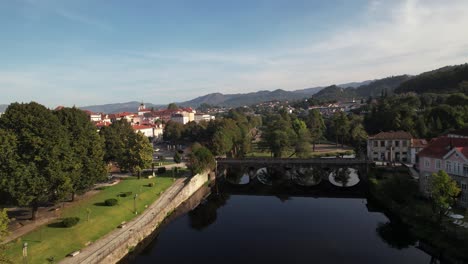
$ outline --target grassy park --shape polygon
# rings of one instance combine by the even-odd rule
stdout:
[[[61,218],[70,217],[80,217],[79,224],[69,228],[65,228],[60,225],[61,220],[59,219],[35,230],[8,245],[7,254],[15,263],[22,263],[22,251],[23,243],[28,242],[28,263],[47,263],[53,257],[56,261],[63,258],[68,254],[74,251],[85,247],[87,243],[95,241],[116,228],[123,221],[128,221],[135,217],[134,210],[134,195],[138,194],[136,201],[136,210],[140,213],[158,198],[161,192],[167,189],[173,182],[171,171],[167,171],[163,176],[150,179],[138,179],[134,177],[125,178],[118,184],[113,186],[103,187],[100,192],[88,198],[77,202],[73,206],[63,209],[60,216]],[[104,201],[111,198],[118,199],[118,204],[114,206],[105,206]],[[122,193],[127,193],[127,197],[122,197]],[[152,182],[153,186],[149,187]]]

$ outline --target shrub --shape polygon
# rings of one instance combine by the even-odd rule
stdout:
[[[166,168],[164,167],[159,167],[157,170],[158,175],[159,174],[162,174],[166,172]]]
[[[113,206],[117,204],[118,202],[118,200],[113,198],[105,200],[105,205],[108,206]]]
[[[67,217],[69,218],[64,218],[62,221],[62,225],[65,227],[71,227],[75,225],[79,222],[80,218],[78,217]]]
[[[132,192],[124,192],[118,195],[121,197],[127,197],[132,195]]]

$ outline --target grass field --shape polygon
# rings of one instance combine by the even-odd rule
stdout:
[[[139,179],[132,177],[123,180],[117,185],[106,187],[97,194],[87,199],[78,202],[73,206],[64,209],[62,213],[61,217],[79,217],[80,221],[76,226],[69,228],[58,227],[60,220],[51,223],[36,230],[9,244],[6,254],[12,259],[14,263],[22,263],[22,247],[24,242],[28,242],[28,263],[47,263],[49,258],[53,256],[56,261],[62,259],[68,254],[74,251],[85,247],[85,244],[96,240],[113,230],[123,221],[128,221],[135,217],[134,210],[134,194],[138,194],[136,201],[137,212],[141,212],[145,209],[145,205],[149,205],[156,200],[161,192],[169,187],[173,182],[172,177],[158,177],[150,179]],[[107,206],[103,205],[105,200],[111,198],[116,198],[120,202],[115,206]],[[132,192],[132,194],[125,197],[118,196],[124,192]],[[88,209],[90,210],[90,216],[89,221],[87,221]],[[171,172],[167,172],[164,176],[169,176]],[[154,183],[153,187],[148,186],[149,183]]]

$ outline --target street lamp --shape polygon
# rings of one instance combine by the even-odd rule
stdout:
[[[136,200],[138,196],[138,194],[135,194],[134,197],[134,213],[137,214],[136,205]]]
[[[27,248],[28,244],[26,241],[23,245],[23,263],[27,263]]]

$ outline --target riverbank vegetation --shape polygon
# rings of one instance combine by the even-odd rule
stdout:
[[[452,195],[448,195],[450,188],[453,194],[453,185],[447,180],[448,176],[444,175],[435,177],[442,179],[433,185],[432,192],[442,194],[443,198],[439,196],[431,200],[421,197],[418,190],[418,184],[405,172],[374,170],[370,179],[370,189],[371,201],[376,203],[381,207],[385,209],[386,214],[394,221],[401,222],[409,227],[410,236],[405,237],[409,241],[397,241],[396,244],[409,246],[414,244],[415,240],[420,240],[428,244],[437,249],[437,253],[445,257],[467,260],[466,248],[468,248],[468,229],[453,224],[454,220],[446,216],[447,210],[454,201],[450,201]],[[440,211],[444,212],[441,217]]]
[[[54,257],[55,261],[63,258],[71,252],[84,248],[87,244],[95,241],[113,230],[123,221],[129,221],[135,217],[135,210],[139,213],[143,212],[145,208],[157,200],[162,192],[172,185],[173,180],[169,171],[155,178],[138,180],[136,177],[123,178],[119,184],[102,188],[100,192],[86,199],[78,201],[64,208],[57,211],[60,215],[59,219],[51,222],[47,225],[40,227],[36,230],[12,242],[7,245],[6,254],[15,263],[22,263],[22,247],[24,242],[28,242],[28,263],[46,263],[48,258]],[[63,229],[61,221],[68,217],[79,217],[80,221],[75,226]],[[118,203],[114,206],[105,206],[104,202],[108,199],[117,199]],[[122,193],[131,193],[134,195],[123,196]]]

